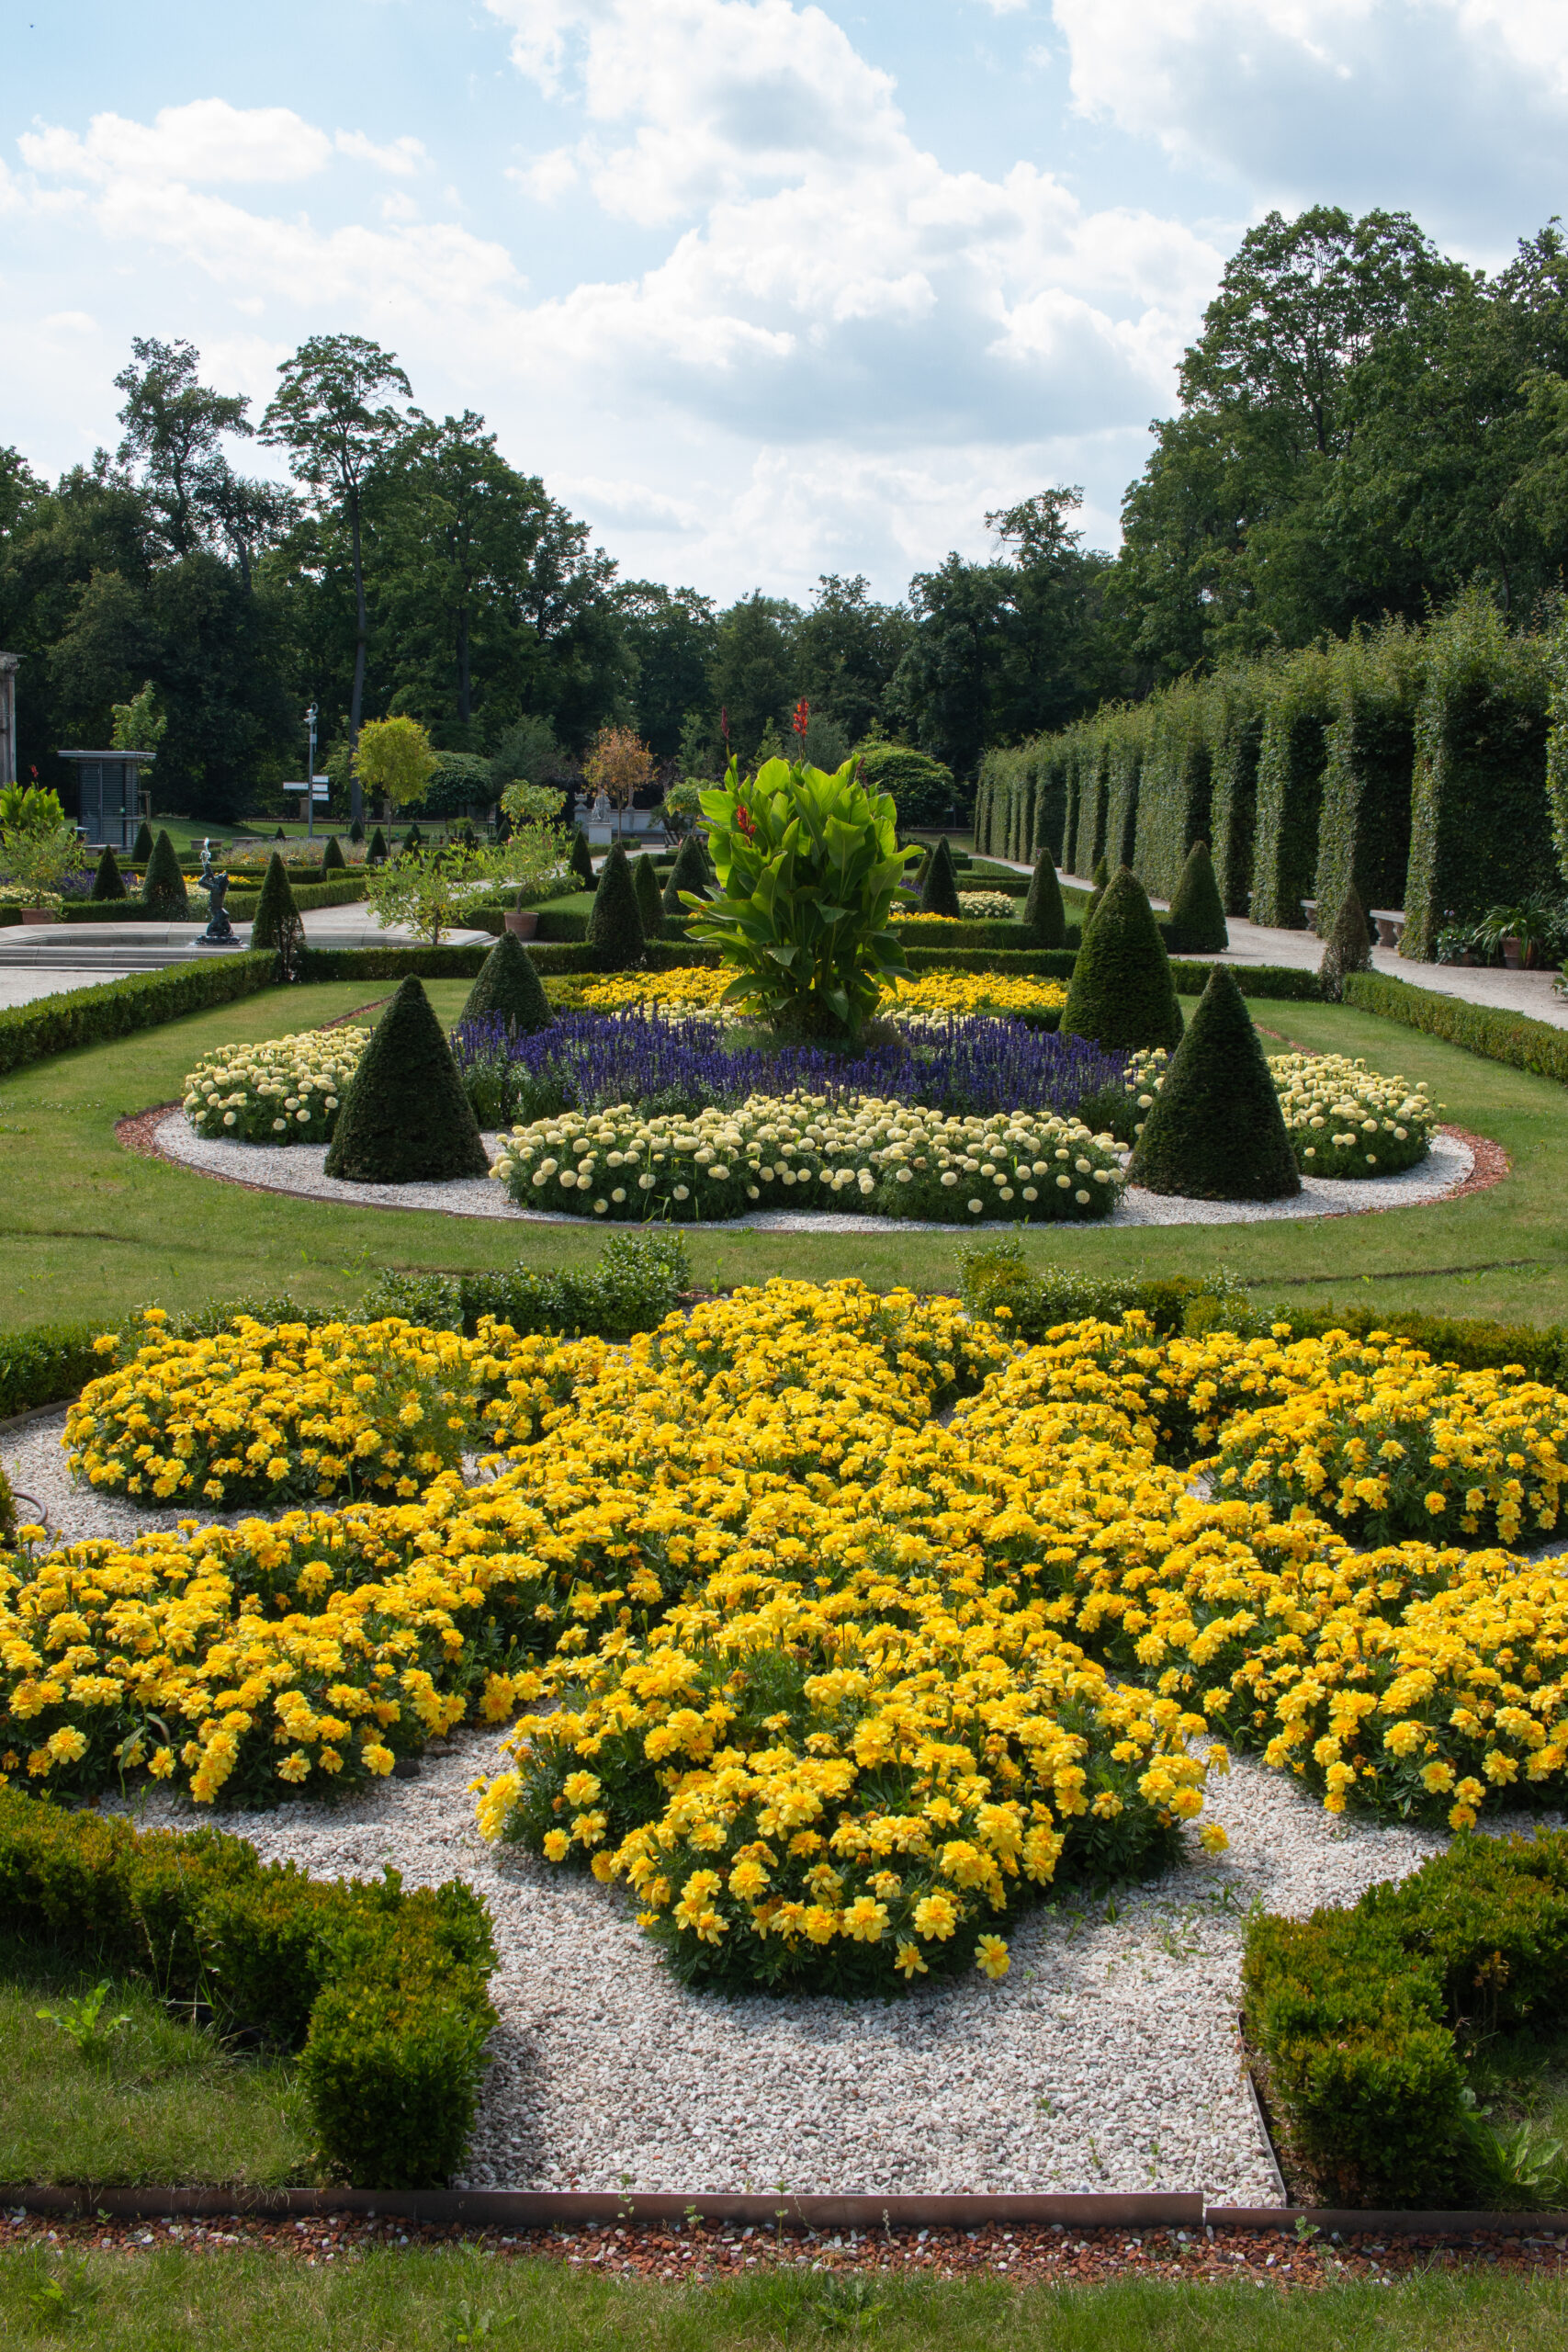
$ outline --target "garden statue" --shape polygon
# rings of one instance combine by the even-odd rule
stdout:
[[[206,930],[195,942],[197,946],[227,946],[238,944],[237,935],[224,905],[230,876],[227,871],[215,872],[210,865],[210,843],[204,840],[202,870],[197,878],[197,887],[208,892],[209,902],[209,921]]]

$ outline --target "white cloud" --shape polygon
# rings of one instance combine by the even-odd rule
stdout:
[[[331,158],[332,144],[324,132],[284,107],[237,108],[217,96],[162,109],[150,126],[108,112],[93,116],[85,136],[50,125],[22,135],[18,142],[24,160],[36,172],[107,186],[131,178],[142,183],[294,182],[321,171]]]
[[[338,130],[333,142],[339,153],[396,175],[410,176],[429,161],[423,143],[416,137],[405,135],[389,143],[378,144],[364,132]]]
[[[570,147],[559,147],[538,157],[529,165],[510,167],[505,175],[536,201],[551,205],[577,186],[581,176],[578,163]]]

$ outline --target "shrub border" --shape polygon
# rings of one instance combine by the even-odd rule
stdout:
[[[230,953],[155,971],[135,973],[0,1012],[0,1076],[61,1053],[104,1042],[260,992],[276,981],[276,958],[269,953]]]
[[[1427,989],[1381,973],[1348,974],[1344,980],[1344,1001],[1360,1010],[1410,1027],[1508,1067],[1568,1084],[1568,1031],[1524,1014],[1495,1009]]]

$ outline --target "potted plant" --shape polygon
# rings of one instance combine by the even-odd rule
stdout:
[[[506,785],[500,805],[511,829],[492,854],[498,872],[514,889],[513,904],[502,912],[506,930],[524,940],[536,936],[538,918],[536,906],[524,906],[524,899],[562,871],[568,849],[563,830],[558,820],[562,802],[558,791],[519,779]]]
[[[1,836],[5,857],[21,889],[23,923],[48,923],[56,920],[62,901],[60,885],[67,875],[80,870],[84,862],[83,845],[75,828],[62,820],[59,802],[51,795],[42,796],[52,807],[40,816],[31,812],[21,822],[6,824]]]
[[[1513,970],[1536,968],[1553,959],[1563,934],[1562,910],[1538,896],[1511,907],[1499,906],[1489,909],[1475,928],[1475,943],[1490,955],[1500,952],[1506,967]]]

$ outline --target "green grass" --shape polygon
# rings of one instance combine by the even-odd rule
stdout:
[[[283,2184],[310,2179],[309,2127],[291,2066],[276,2060],[231,2055],[208,2029],[171,2018],[150,1990],[139,1983],[110,1986],[99,2023],[128,2014],[130,2026],[106,2039],[98,2053],[84,2056],[62,2029],[37,2017],[39,2007],[62,2010],[67,1999],[91,1989],[95,1978],[78,1970],[54,1969],[17,1948],[0,1954],[0,2049],[5,2054],[0,2091],[0,2181],[99,2184]]]
[[[1087,2289],[1015,2289],[998,2279],[948,2284],[879,2278],[864,2312],[848,2311],[824,2278],[787,2273],[703,2289],[660,2288],[582,2278],[550,2262],[502,2260],[471,2252],[373,2251],[321,2267],[250,2249],[203,2254],[165,2246],[132,2259],[103,2255],[15,2253],[0,2257],[0,2325],[17,2352],[68,2340],[99,2352],[446,2352],[464,2343],[590,2352],[772,2352],[856,2341],[887,2352],[1553,2352],[1562,2335],[1562,2287],[1551,2280],[1437,2273],[1384,2287],[1344,2285],[1283,2298],[1265,2288],[1128,2282]],[[33,2300],[51,2274],[62,2281],[71,2316],[40,2312]]]
[[[186,1073],[209,1049],[321,1023],[376,996],[383,984],[358,982],[279,990],[37,1065],[0,1081],[0,1247],[8,1278],[0,1294],[0,1325],[72,1318],[117,1320],[139,1302],[182,1309],[219,1296],[288,1291],[308,1307],[353,1304],[377,1269],[473,1271],[525,1261],[551,1270],[592,1260],[600,1244],[592,1226],[524,1227],[411,1211],[348,1209],[240,1189],[123,1151],[113,1139],[116,1120],[177,1097]],[[1380,1308],[1412,1307],[1538,1321],[1568,1319],[1568,1223],[1562,1207],[1568,1091],[1345,1007],[1260,1001],[1254,1009],[1272,1051],[1280,1034],[1305,1046],[1364,1056],[1379,1069],[1428,1081],[1450,1120],[1499,1140],[1515,1164],[1505,1183],[1459,1202],[1327,1224],[1315,1221],[1229,1227],[1026,1229],[1029,1256],[1103,1270],[1207,1273],[1222,1261],[1267,1299],[1273,1286],[1302,1303],[1375,1296]],[[885,1235],[696,1234],[691,1246],[699,1281],[717,1288],[786,1273],[817,1280],[856,1273],[874,1286],[957,1287],[954,1238],[889,1227]],[[429,984],[438,1015],[454,1020],[468,991],[463,980]]]

